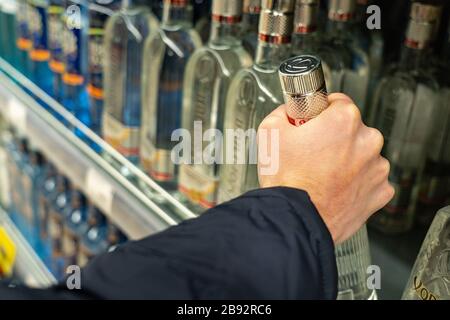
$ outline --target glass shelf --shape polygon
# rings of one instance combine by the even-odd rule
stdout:
[[[9,124],[19,133],[29,139],[34,146],[81,190],[117,225],[132,239],[138,239],[198,215],[177,199],[177,195],[166,191],[135,165],[130,162],[76,118],[61,105],[0,57],[0,112]]]
[[[16,260],[14,268],[14,273],[22,283],[30,287],[37,288],[44,288],[56,283],[56,280],[25,239],[10,219],[7,213],[0,207],[0,224],[6,231],[16,246],[17,251]]]

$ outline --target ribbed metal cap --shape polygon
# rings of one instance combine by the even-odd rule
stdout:
[[[302,55],[287,60],[281,64],[279,71],[280,80],[286,106],[286,111],[290,122],[295,125],[300,125],[312,119],[317,116],[328,107],[327,93],[322,66],[320,59],[314,56],[306,55]]]
[[[319,10],[320,10],[319,6],[320,0],[297,0],[296,5],[295,11],[294,26],[294,32],[301,34],[306,34],[314,31],[317,29],[318,17]]]
[[[261,11],[261,0],[244,0],[243,11],[244,13],[253,14],[259,14]]]
[[[221,22],[227,22],[231,23],[235,22],[239,22],[242,16],[243,6],[243,0],[213,0],[212,9],[212,14],[213,20]]]
[[[329,2],[328,17],[330,20],[339,21],[347,21],[351,20],[355,16],[356,6],[356,0],[330,0]]]
[[[293,16],[295,4],[295,0],[280,0],[276,1],[272,0],[262,0],[262,9],[259,24],[259,40],[261,41],[275,43],[286,43],[290,42],[293,26]]]

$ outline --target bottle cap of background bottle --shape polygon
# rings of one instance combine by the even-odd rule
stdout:
[[[305,34],[313,32],[317,29],[317,19],[319,11],[319,6],[320,0],[297,0],[296,4],[295,13],[294,23],[295,27],[294,28],[294,32],[301,34]]]
[[[441,15],[442,11],[442,7],[438,5],[434,5],[417,2],[413,2],[411,6],[410,14],[410,18],[417,22],[429,23],[433,23],[440,20]]]
[[[262,9],[259,24],[259,40],[262,41],[272,43],[289,43],[292,35],[293,21],[293,16],[295,4],[295,0],[262,0]]]
[[[218,22],[230,24],[233,24],[241,22],[242,18],[243,4],[243,0],[213,0],[212,9],[212,20]]]
[[[286,110],[289,121],[296,126],[300,125],[316,117],[324,110],[328,107],[328,102],[327,93],[321,61],[319,58],[309,55],[303,55],[288,59],[281,64],[279,70],[280,80],[286,106]]]
[[[434,41],[438,31],[442,11],[442,7],[416,2],[412,4],[410,11],[410,19],[408,25],[406,34],[405,45],[414,49],[423,49],[429,47],[432,42]]]
[[[355,15],[356,9],[356,0],[330,0],[329,2],[328,17],[330,20],[337,21],[348,21],[353,19]]]
[[[261,0],[244,0],[243,8],[243,12],[249,14],[259,14],[261,10]]]

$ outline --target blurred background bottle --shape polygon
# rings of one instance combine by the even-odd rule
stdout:
[[[254,57],[256,52],[256,48],[258,43],[258,33],[259,17],[261,10],[261,0],[244,0],[242,4],[244,5],[243,10],[242,35],[241,36],[244,47],[251,56]]]
[[[103,137],[113,147],[135,164],[139,163],[139,157],[142,97],[141,85],[143,52],[145,40],[150,33],[157,31],[158,23],[150,8],[151,1],[136,0],[123,2],[121,10],[108,19],[106,26],[104,49],[104,83],[105,95],[103,121]]]
[[[50,53],[49,67],[53,74],[52,95],[59,102],[61,102],[62,96],[62,76],[65,69],[63,51],[64,25],[63,18],[64,8],[61,0],[50,0],[47,12],[48,38],[48,46]]]
[[[252,58],[245,50],[240,40],[243,4],[242,0],[214,0],[212,10],[212,24],[209,41],[205,46],[195,51],[187,65],[184,83],[183,114],[182,127],[190,131],[191,137],[202,137],[206,131],[211,132],[216,129],[222,132],[224,117],[226,96],[232,77],[241,69],[250,67],[252,63]],[[178,189],[188,200],[197,212],[215,206],[217,200],[218,166],[210,159],[203,163],[203,152],[206,143],[197,141],[193,146],[191,155],[182,155],[190,160],[189,164],[181,164]],[[215,140],[214,133],[206,139],[211,142]],[[216,153],[216,157],[221,155]]]
[[[177,190],[178,167],[171,159],[171,151],[177,142],[171,140],[172,131],[181,128],[183,89],[183,81],[187,62],[194,51],[201,46],[201,40],[197,32],[193,29],[191,1],[184,1],[164,0],[163,15],[160,30],[147,38],[144,51],[143,74],[143,87],[141,143],[141,151],[140,162],[146,173],[168,190]]]
[[[29,6],[26,0],[18,0],[18,4],[16,18],[16,35],[17,57],[17,64],[18,70],[22,72],[25,76],[30,77],[31,69],[29,57],[29,50],[31,49],[32,45],[28,22],[28,16]]]
[[[415,193],[414,187],[428,151],[430,135],[438,109],[438,83],[427,63],[427,58],[433,41],[435,26],[440,15],[440,7],[414,2],[411,7],[409,22],[399,64],[390,67],[379,84],[375,94],[372,110],[373,123],[383,133],[385,140],[382,155],[390,161],[391,169],[389,178],[390,182],[395,188],[396,192],[393,200],[371,219],[371,225],[385,233],[399,233],[407,231],[412,227],[413,215],[410,204],[414,203]]]
[[[0,56],[15,67],[18,67],[17,63],[16,40],[16,31],[17,31],[15,27],[18,4],[16,0],[3,0],[0,5]]]

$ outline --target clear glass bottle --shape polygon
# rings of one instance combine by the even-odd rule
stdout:
[[[77,265],[82,267],[86,265],[93,257],[99,254],[106,252],[108,248],[107,229],[108,231],[107,221],[103,213],[91,203],[88,208],[87,219],[87,227],[80,241],[77,259]]]
[[[50,0],[47,12],[48,38],[48,46],[50,53],[49,67],[53,74],[52,94],[53,98],[60,102],[62,98],[62,77],[65,67],[64,68],[63,43],[63,31],[65,27],[63,20],[64,7],[63,6],[62,0]]]
[[[32,45],[28,24],[28,12],[29,8],[27,0],[18,0],[18,4],[16,18],[16,35],[17,57],[17,64],[18,68],[25,76],[30,77],[30,71],[29,50],[31,49]]]
[[[244,0],[243,15],[242,38],[243,45],[249,54],[253,57],[255,56],[256,50],[258,43],[258,35],[259,15],[261,11],[261,0]]]
[[[450,300],[450,207],[446,207],[437,213],[423,243],[414,265],[408,282],[401,300]]]
[[[396,65],[389,68],[390,72],[383,77],[376,91],[372,109],[374,113],[374,124],[383,133],[385,140],[382,155],[390,161],[391,167],[389,179],[396,192],[394,197],[389,204],[371,218],[371,225],[385,233],[401,233],[410,229],[413,221],[413,213],[410,206],[414,203],[415,193],[414,186],[428,151],[430,134],[433,127],[438,105],[438,84],[427,61],[430,46],[434,31],[435,25],[439,15],[436,7],[419,3],[413,3],[405,41],[402,49],[400,62]]]
[[[260,16],[259,27],[259,38],[254,61],[254,65],[250,68],[241,70],[234,76],[229,89],[226,104],[224,127],[225,133],[225,153],[224,164],[220,165],[220,176],[218,196],[218,204],[230,200],[248,191],[259,187],[256,159],[256,131],[261,121],[272,111],[284,102],[278,74],[278,70],[280,63],[291,55],[291,39],[295,1],[289,0],[282,0],[277,2],[269,3],[264,2]],[[227,129],[240,130],[244,133],[248,131],[248,138],[234,136],[230,140],[226,133]],[[232,163],[228,163],[229,151],[233,151]],[[237,160],[242,156],[244,161]]]
[[[71,205],[65,213],[64,216],[65,223],[63,229],[62,250],[66,265],[66,267],[70,265],[75,265],[77,262],[79,247],[79,243],[81,238],[86,231],[87,227],[87,201],[81,191],[74,189],[71,196]]]
[[[356,40],[356,36],[354,25],[354,21],[356,12],[356,0],[329,0],[328,20],[326,34],[323,40],[330,46],[334,47],[336,52],[338,52],[342,60],[345,64],[344,78],[343,80],[342,91],[353,99],[355,103],[364,115],[368,89],[370,73],[370,69],[369,58],[360,41]]]
[[[66,209],[70,206],[71,188],[70,183],[68,179],[59,173],[56,179],[56,191],[53,195],[52,199],[50,199],[50,208],[47,221],[48,223],[47,229],[49,234],[49,241],[51,253],[51,270],[56,279],[60,280],[64,278],[65,274],[65,258],[64,258],[62,242],[63,238],[64,214],[68,209]]]
[[[450,67],[449,63],[450,57],[450,25],[449,23],[448,42],[445,47],[443,55],[440,62],[437,66],[436,71],[437,78],[440,86],[439,93],[439,104],[435,114],[435,120],[432,132],[430,146],[427,156],[426,162],[419,181],[419,192],[415,208],[416,220],[420,225],[429,226],[436,212],[441,208],[450,203],[450,101]]]
[[[64,8],[65,12],[63,16],[64,25],[62,30],[63,34],[63,41],[62,46],[63,52],[64,72],[62,75],[62,105],[88,127],[90,125],[89,108],[89,101],[86,88],[87,80],[88,52],[88,4],[87,0],[66,0]]]
[[[43,90],[49,94],[53,94],[53,74],[49,68],[50,52],[48,46],[48,36],[47,13],[49,5],[49,2],[45,0],[29,0],[29,28],[32,46],[29,52],[30,65],[31,69],[31,79]]]
[[[139,157],[142,97],[141,87],[143,54],[145,40],[151,32],[156,32],[158,25],[156,18],[149,9],[152,1],[146,0],[123,1],[121,10],[108,19],[106,27],[104,48],[105,52],[104,59],[104,84],[105,94],[103,120],[103,136],[108,143],[135,164],[139,163]]]
[[[223,126],[226,96],[232,77],[240,70],[251,66],[253,60],[243,47],[242,42],[239,38],[241,25],[243,4],[242,0],[213,0],[211,38],[206,46],[197,50],[189,60],[184,81],[183,116],[183,128],[187,129],[193,138],[201,139],[206,131],[210,132],[214,130],[222,131]],[[196,141],[191,155],[182,155],[189,158],[186,164],[181,164],[178,188],[198,211],[215,206],[217,200],[218,166],[214,161],[203,162],[202,155],[205,145],[200,141]],[[215,140],[214,134],[209,137],[210,142]]]
[[[104,98],[103,75],[104,69],[103,65],[104,61],[104,49],[105,27],[107,19],[120,9],[121,1],[116,0],[112,0],[108,2],[100,5],[94,3],[90,3],[89,8],[89,35],[88,52],[89,56],[88,63],[88,80],[87,91],[89,96],[90,118],[90,127],[97,135],[102,136],[101,125],[103,110]]]
[[[17,67],[16,60],[16,30],[15,25],[17,10],[17,0],[3,0],[0,6],[0,15],[1,19],[0,24],[0,55],[7,61]]]
[[[181,123],[183,95],[183,81],[187,62],[193,52],[201,46],[201,39],[193,28],[192,21],[192,4],[188,1],[182,1],[164,0],[163,15],[162,21],[159,31],[147,38],[144,49],[143,76],[143,85],[141,144],[141,153],[140,162],[146,173],[168,190],[177,190],[178,168],[171,158],[171,151],[177,142],[171,141],[172,132],[181,127]]]
[[[303,55],[308,54],[320,57],[327,87],[329,93],[339,92],[343,92],[343,84],[346,67],[350,65],[350,52],[345,47],[341,46],[336,47],[331,43],[327,41],[325,36],[318,26],[320,9],[320,0],[298,0],[296,4],[294,29],[292,49],[293,56]]]

